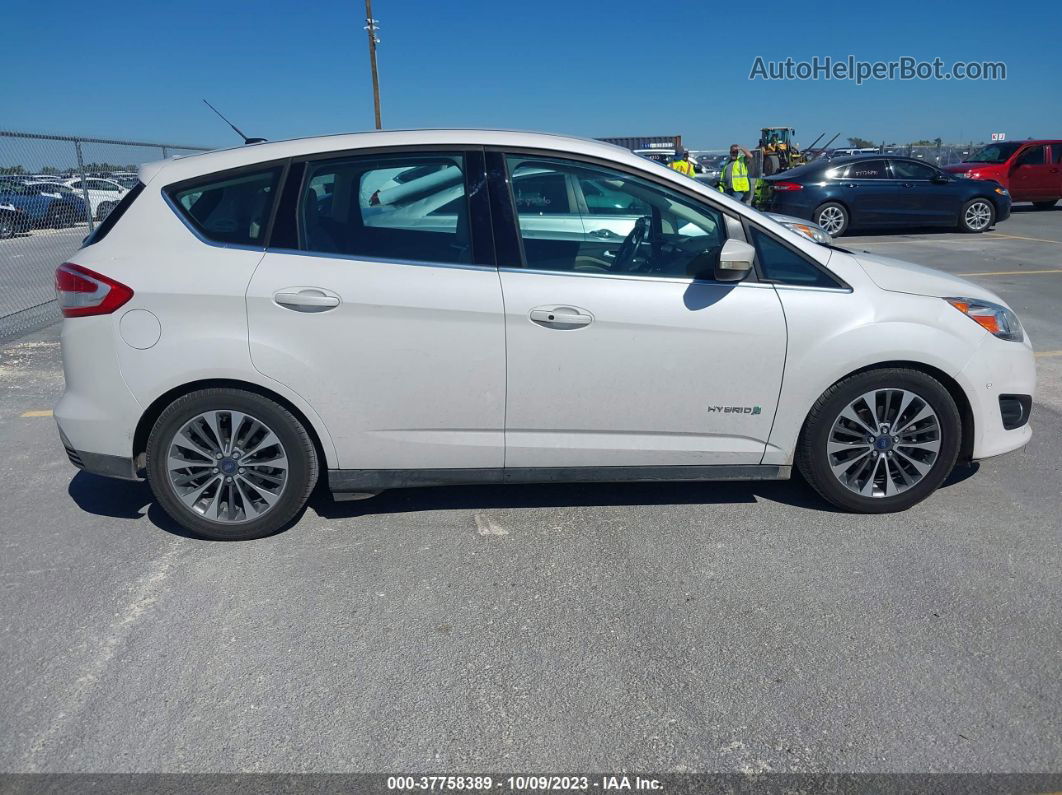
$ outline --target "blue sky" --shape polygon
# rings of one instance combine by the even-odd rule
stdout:
[[[374,0],[374,13],[381,25],[379,54],[384,127],[497,126],[596,136],[681,133],[687,145],[703,148],[755,143],[760,126],[788,124],[805,146],[823,131],[900,142],[939,136],[949,141],[979,140],[998,130],[1013,138],[1062,135],[1062,82],[1057,64],[1060,20],[1057,3],[1029,2],[1011,6],[994,2],[894,4],[858,15],[852,2],[796,3],[794,15],[810,20],[796,25],[781,6],[772,23],[754,11],[764,4],[744,3],[727,13],[723,4],[695,2],[440,0]],[[4,75],[0,83],[0,128],[227,146],[236,137],[199,102],[204,95],[250,134],[274,139],[372,128],[372,111],[363,4],[360,0],[187,0],[4,1]],[[900,58],[1006,61],[1009,79],[1001,82],[749,82],[753,58],[847,57],[867,60]]]

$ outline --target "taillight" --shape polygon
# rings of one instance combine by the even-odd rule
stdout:
[[[111,314],[130,300],[135,295],[131,288],[106,276],[74,263],[65,263],[57,268],[55,275],[55,285],[58,303],[65,318]]]
[[[778,191],[797,191],[802,190],[804,186],[802,184],[791,182],[782,181],[772,183],[773,190]]]

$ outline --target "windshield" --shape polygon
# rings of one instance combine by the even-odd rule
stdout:
[[[1020,143],[1014,142],[993,144],[983,147],[975,152],[963,162],[992,163],[1002,163],[1008,160],[1020,145]]]

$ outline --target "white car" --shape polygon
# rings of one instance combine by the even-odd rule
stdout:
[[[83,197],[87,194],[93,216],[96,220],[101,221],[114,209],[129,190],[114,180],[90,177],[85,179],[77,178],[65,180],[63,184],[75,190],[78,196]]]
[[[902,511],[933,493],[958,462],[998,455],[1026,445],[1036,374],[1031,346],[1017,318],[1001,299],[978,285],[917,265],[817,244],[797,230],[633,153],[601,142],[530,133],[438,130],[367,133],[258,144],[143,166],[139,184],[57,272],[66,389],[54,413],[72,463],[98,475],[148,480],[160,505],[187,530],[210,539],[248,539],[275,532],[295,520],[321,475],[336,498],[361,498],[389,488],[452,484],[582,481],[784,479],[796,465],[824,498],[848,511]]]

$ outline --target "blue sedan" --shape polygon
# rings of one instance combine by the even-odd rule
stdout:
[[[940,227],[956,228],[978,234],[1010,216],[1011,199],[1007,190],[995,181],[965,179],[942,171],[922,161],[902,157],[864,155],[817,161],[766,178],[765,202],[767,211],[811,219],[833,237],[842,236],[848,229]]]
[[[68,226],[87,219],[87,203],[67,186],[48,182],[35,182],[5,178],[0,180],[0,204],[11,205],[26,214],[31,224],[38,227],[48,226],[57,227]]]

